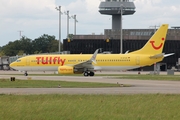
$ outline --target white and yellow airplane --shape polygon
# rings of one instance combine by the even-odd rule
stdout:
[[[95,51],[93,55],[89,54],[64,55],[60,54],[56,55],[31,55],[23,57],[18,59],[14,62],[10,64],[10,67],[17,70],[24,71],[25,71],[25,75],[28,76],[27,71],[58,71],[59,74],[84,74],[84,76],[94,76],[94,71],[104,71],[111,70],[109,71],[118,70],[126,70],[133,69],[145,66],[149,66],[154,64],[163,60],[163,58],[174,54],[175,53],[167,54],[162,53],[165,41],[168,28],[168,24],[163,24],[149,40],[142,48],[133,52],[128,53],[124,54],[98,54],[98,49]]]

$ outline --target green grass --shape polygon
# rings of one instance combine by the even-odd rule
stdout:
[[[179,109],[180,103],[180,95],[149,94],[147,95],[55,95],[5,95],[1,94],[0,97],[0,109],[1,107],[0,116],[0,120],[179,120],[180,116],[180,107]]]
[[[180,116],[180,101],[180,95],[161,94],[133,95],[59,95],[55,94],[49,95],[10,95],[0,94],[0,120],[62,120],[179,120]],[[0,88],[55,88],[59,85],[64,88],[85,87],[117,87],[117,84],[95,83],[72,82],[58,81],[29,80],[17,80],[13,82],[7,79],[0,79]],[[154,75],[118,75],[114,78],[121,79],[129,79],[152,80],[179,80],[180,76]]]
[[[119,75],[121,76],[117,76],[113,78],[122,79],[131,79],[146,80],[163,80],[176,81],[180,81],[180,76],[178,75]]]
[[[21,80],[11,81],[7,79],[0,79],[0,88],[58,88],[59,84],[61,87],[62,88],[90,88],[107,87],[119,87],[119,85],[115,84],[104,83],[100,83],[84,82],[74,82],[58,81],[52,81],[48,80],[50,81],[42,80]]]

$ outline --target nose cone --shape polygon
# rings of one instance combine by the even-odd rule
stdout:
[[[14,66],[15,68],[15,63],[13,61],[10,65],[11,68],[15,69]]]

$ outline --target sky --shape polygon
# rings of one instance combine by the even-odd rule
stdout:
[[[69,10],[70,16],[77,15],[77,21],[78,19],[77,25],[76,34],[80,35],[89,34],[95,33],[97,35],[104,34],[104,29],[111,29],[111,16],[105,15],[101,15],[98,11],[100,2],[105,0],[0,0],[0,46],[3,46],[7,44],[11,41],[19,40],[22,35],[33,40],[43,35],[43,34],[54,35],[59,40],[59,12],[54,8],[60,6],[63,13],[61,17],[61,40],[66,38],[67,34],[67,17],[64,13],[65,11]],[[129,15],[123,16],[123,29],[146,29],[151,27],[149,26],[159,26],[165,23],[170,25],[168,26],[180,26],[180,1],[176,0],[133,0],[136,7],[136,11],[134,15]],[[69,21],[69,33],[72,34],[74,33],[74,19],[71,18]]]

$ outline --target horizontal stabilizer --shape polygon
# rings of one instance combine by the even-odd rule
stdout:
[[[164,57],[167,57],[175,54],[176,53],[172,53],[168,54],[165,54]]]
[[[151,58],[149,59],[156,59],[166,57],[173,55],[175,54],[173,53],[168,54],[162,53],[161,54],[157,54],[149,57]]]
[[[155,59],[164,57],[164,53],[160,53],[162,54],[157,54],[153,56],[150,56],[150,59]]]

